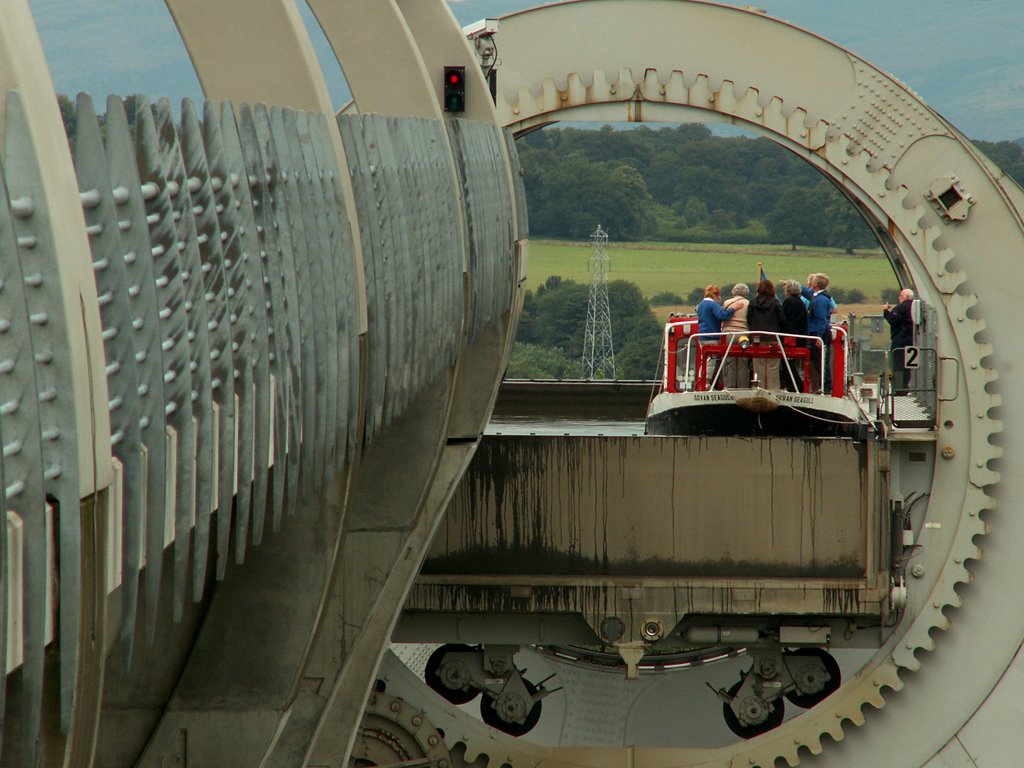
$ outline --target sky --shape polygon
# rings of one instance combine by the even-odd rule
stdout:
[[[1011,140],[1024,136],[1024,2],[1020,0],[752,0],[727,4],[752,5],[841,44],[909,85],[930,105],[972,139]],[[108,94],[142,92],[152,97],[167,96],[176,102],[183,97],[200,98],[200,88],[162,0],[29,0],[58,91],[70,95],[86,90],[99,100]],[[452,10],[462,25],[540,4],[538,0],[448,0]],[[349,98],[344,78],[303,0],[298,1],[322,62],[335,104],[340,107]]]

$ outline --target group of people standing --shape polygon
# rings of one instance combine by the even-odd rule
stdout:
[[[835,304],[828,292],[829,279],[825,274],[816,273],[808,276],[807,285],[802,285],[794,279],[783,282],[784,299],[777,297],[775,284],[766,278],[758,281],[754,298],[750,300],[748,284],[740,283],[732,286],[730,298],[721,303],[721,289],[715,284],[706,286],[704,298],[696,307],[699,334],[731,333],[738,334],[745,332],[819,337],[824,345],[824,378],[820,348],[812,350],[811,359],[816,382],[824,381],[824,392],[831,391],[831,317]],[[795,362],[788,365],[784,376],[780,376],[781,358],[772,357],[748,359],[730,355],[726,357],[720,379],[725,388],[748,388],[754,382],[757,386],[769,389],[804,390],[801,374]],[[798,340],[803,347],[814,342],[806,338]],[[710,337],[702,335],[701,339],[707,344]],[[709,366],[708,375],[710,380],[713,369]],[[817,383],[811,389],[817,390]]]

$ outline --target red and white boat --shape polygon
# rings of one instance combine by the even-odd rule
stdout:
[[[671,317],[664,328],[661,389],[651,402],[647,413],[646,432],[653,435],[848,437],[863,439],[871,422],[860,403],[846,388],[849,359],[848,333],[845,325],[832,325],[832,388],[823,393],[823,376],[815,376],[814,355],[821,361],[824,350],[819,337],[746,331],[699,334],[696,317]],[[765,389],[756,381],[747,387],[724,388],[722,372],[729,360],[751,361],[759,359],[777,359],[784,389]],[[799,389],[791,384],[794,379],[802,383]]]

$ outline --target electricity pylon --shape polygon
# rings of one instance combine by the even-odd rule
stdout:
[[[611,321],[608,297],[608,274],[609,258],[606,250],[608,235],[599,225],[590,237],[593,247],[590,259],[590,289],[583,352],[583,377],[588,380],[602,379],[611,380],[616,379]]]

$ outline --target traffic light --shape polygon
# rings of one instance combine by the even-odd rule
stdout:
[[[444,112],[461,113],[465,111],[465,66],[444,66]]]

